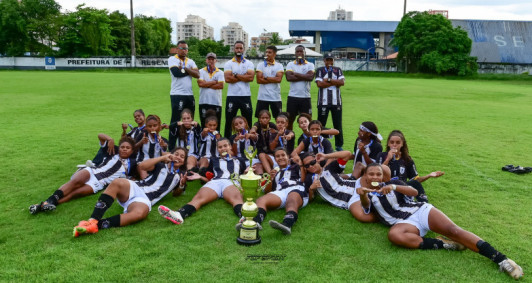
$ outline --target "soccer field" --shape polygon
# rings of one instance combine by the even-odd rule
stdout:
[[[168,124],[170,117],[170,75],[166,72],[132,72],[0,71],[0,115],[5,120],[0,145],[0,247],[2,251],[0,281],[191,281],[256,281],[260,282],[351,281],[511,281],[510,277],[498,271],[496,265],[487,259],[470,251],[461,252],[408,250],[394,246],[387,239],[388,228],[379,223],[363,224],[356,221],[349,212],[335,208],[318,199],[302,209],[290,236],[285,236],[266,225],[261,233],[262,244],[251,247],[237,246],[234,226],[237,220],[230,205],[221,200],[208,204],[178,227],[158,216],[155,206],[146,220],[131,226],[101,231],[95,235],[72,238],[72,227],[90,216],[98,196],[94,195],[60,205],[54,212],[29,215],[28,205],[42,201],[70,178],[77,165],[93,157],[98,148],[97,133],[104,132],[118,140],[123,122],[133,123],[133,110],[143,108],[146,114],[158,114]],[[430,202],[449,216],[455,223],[479,236],[522,266],[526,275],[532,267],[532,196],[531,192],[532,174],[518,175],[500,171],[505,164],[532,166],[530,150],[532,137],[532,80],[462,80],[346,75],[346,86],[342,88],[345,149],[352,150],[358,127],[362,121],[374,121],[385,140],[390,130],[399,129],[405,134],[412,155],[421,176],[440,169],[445,176],[424,182]],[[159,203],[177,209],[193,197],[199,186],[191,185],[182,197],[167,196]],[[266,220],[281,220],[285,210],[268,212]],[[121,212],[122,208],[115,202],[106,215],[110,216]],[[288,92],[288,83],[283,80],[282,91],[284,101]],[[313,82],[312,87],[314,111],[316,102],[317,88]],[[258,86],[252,82],[252,91],[255,99]],[[197,86],[194,81],[197,102]]]

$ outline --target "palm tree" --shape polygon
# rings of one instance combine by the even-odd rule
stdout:
[[[278,33],[277,32],[273,32],[271,37],[269,41],[269,44],[274,45],[278,45],[282,44],[282,40]]]

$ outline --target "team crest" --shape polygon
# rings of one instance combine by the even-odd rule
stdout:
[[[183,108],[183,101],[179,101],[179,105],[178,106],[179,110],[182,110]]]
[[[402,167],[401,165],[400,169],[400,173],[401,175],[405,173],[405,167]]]

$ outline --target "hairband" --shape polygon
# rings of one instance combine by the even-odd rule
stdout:
[[[381,142],[383,138],[379,133],[375,133],[370,130],[364,126],[362,125],[360,125],[360,130],[370,133],[374,136],[378,138]]]

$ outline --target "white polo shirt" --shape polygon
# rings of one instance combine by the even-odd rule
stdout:
[[[269,83],[267,84],[259,84],[258,99],[264,101],[281,101],[281,92],[280,83]],[[264,63],[259,63],[257,66],[257,72],[262,72],[264,78],[269,77],[275,77],[279,72],[283,73],[284,71],[282,64],[275,61],[271,65],[265,61]]]
[[[207,104],[221,106],[222,104],[222,89],[204,88],[200,87],[200,91],[199,104]],[[199,75],[200,75],[198,80],[202,80],[207,82],[214,81],[221,82],[225,82],[224,75],[220,69],[216,68],[212,74],[209,74],[207,67],[206,67],[199,70]]]
[[[233,74],[244,75],[250,70],[254,71],[254,66],[252,62],[244,58],[241,63],[237,62],[235,58],[231,58],[233,59],[225,63],[224,68],[224,72],[226,73],[228,72]],[[228,83],[228,87],[227,96],[251,96],[250,86],[249,82],[238,81],[237,83]]]
[[[193,95],[192,86],[192,78],[190,75],[183,77],[177,78],[171,74],[171,70],[170,73],[172,78],[171,83],[171,88],[170,95]],[[181,69],[184,66],[193,69],[197,69],[197,65],[195,63],[192,59],[186,57],[184,61],[180,60],[178,56],[177,55],[169,57],[168,63],[169,69],[173,67],[177,67]]]
[[[295,82],[290,82],[290,88],[288,96],[291,97],[306,98],[310,98],[310,81],[299,81]],[[286,68],[286,72],[291,71],[295,73],[299,73],[304,74],[308,73],[308,71],[314,71],[314,64],[305,60],[304,64],[298,64],[297,61],[289,62]]]

